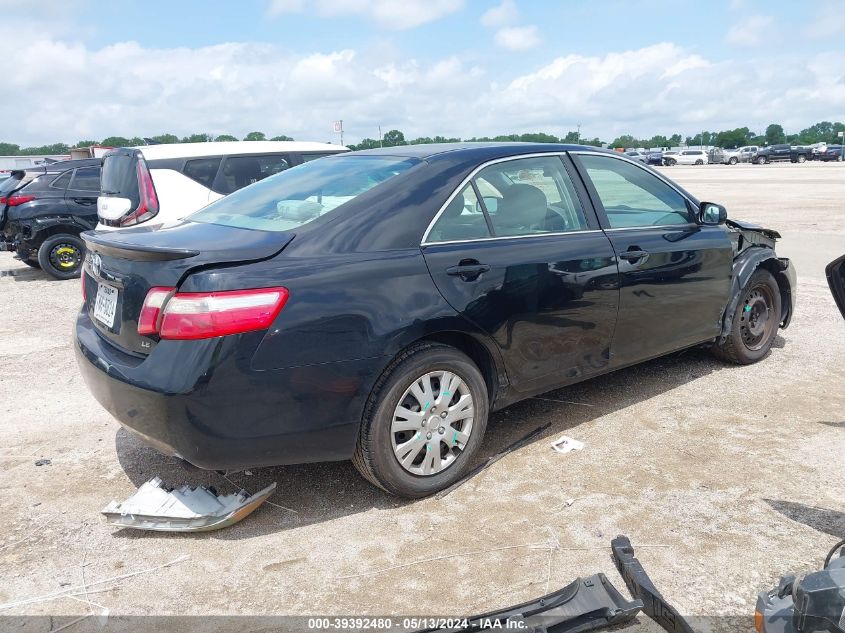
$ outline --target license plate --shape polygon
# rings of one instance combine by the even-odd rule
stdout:
[[[118,294],[118,289],[107,284],[99,283],[94,309],[94,317],[109,328],[113,328],[117,306]]]

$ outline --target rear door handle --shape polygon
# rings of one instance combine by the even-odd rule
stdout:
[[[645,258],[648,254],[648,252],[633,248],[635,249],[630,249],[619,254],[619,259],[624,259],[628,261],[634,261]]]
[[[447,274],[451,276],[458,276],[465,280],[473,280],[482,274],[491,270],[489,265],[479,263],[479,262],[473,260],[471,261],[463,261],[458,265],[450,267],[446,269]]]

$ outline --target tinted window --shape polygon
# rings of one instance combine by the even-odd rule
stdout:
[[[290,165],[287,155],[269,155],[265,156],[250,155],[246,156],[231,156],[226,159],[222,169],[214,182],[214,191],[225,195],[288,169]]]
[[[513,236],[582,230],[588,227],[584,213],[571,182],[558,157],[539,157],[514,160],[490,165],[479,172],[476,182],[490,216],[495,236]]]
[[[7,178],[4,176],[0,178],[5,178],[0,184],[0,194],[4,194],[9,192],[15,189],[21,182],[23,176],[23,172],[17,172],[10,174]]]
[[[301,156],[302,162],[306,162],[320,158],[328,156],[333,155],[333,153],[321,153],[319,154],[302,154]]]
[[[80,168],[76,170],[70,187],[75,190],[86,191],[99,192],[100,188],[100,169],[96,167],[91,167],[87,168]]]
[[[71,171],[67,171],[56,178],[50,185],[50,187],[61,189],[66,189],[70,182],[71,177],[74,173]]]
[[[139,159],[134,156],[126,154],[116,154],[104,158],[101,176],[101,194],[127,198],[131,201],[131,208],[137,208],[140,203],[140,193],[138,188],[137,165]]]
[[[217,174],[221,159],[222,158],[212,158],[194,159],[186,161],[183,171],[184,175],[196,181],[206,187],[211,188]]]
[[[622,160],[600,155],[582,155],[578,158],[584,166],[597,192],[611,227],[616,228],[686,224],[691,221],[685,199],[675,190],[647,170]]]
[[[377,156],[342,156],[329,159],[309,162],[285,171],[225,197],[211,204],[189,217],[191,221],[270,231],[286,231],[303,225],[327,213],[412,167],[419,160]]]
[[[437,242],[487,238],[491,236],[483,211],[476,195],[471,185],[467,185],[446,207],[431,230],[427,238],[427,242]]]

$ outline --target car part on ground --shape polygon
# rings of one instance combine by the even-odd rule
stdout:
[[[634,554],[634,550],[628,537],[621,535],[611,540],[612,557],[617,568],[633,597],[640,599],[643,603],[643,611],[663,628],[671,633],[694,633],[687,621],[663,597],[657,589]]]
[[[166,489],[160,478],[156,477],[141,485],[138,491],[121,503],[113,501],[101,511],[111,525],[144,530],[178,532],[197,532],[217,530],[237,523],[257,509],[275,490],[276,482],[252,495],[243,490],[235,494],[219,495],[213,488],[201,487],[193,488],[186,486],[170,490]]]
[[[838,307],[844,319],[845,317],[845,254],[843,256],[833,261],[826,266],[826,275],[831,292]]]
[[[498,461],[510,453],[520,448],[532,440],[540,435],[551,426],[550,422],[531,431],[472,469],[461,478],[447,488],[440,491],[435,497],[438,500],[443,498],[468,481],[473,477]]]
[[[448,624],[440,628],[425,629],[419,633],[438,631],[454,633],[476,631],[510,630],[531,632],[578,633],[624,624],[632,621],[643,608],[643,602],[637,599],[630,601],[626,600],[604,575],[600,573],[584,578],[578,578],[566,587],[535,600],[486,614],[468,618],[455,626]]]
[[[567,436],[562,436],[551,443],[552,449],[559,453],[563,454],[574,451],[579,451],[583,449],[585,445],[584,443]]]
[[[754,619],[757,633],[810,633],[814,632],[845,633],[845,546],[845,538],[832,548],[825,559],[823,569],[809,574],[799,581],[792,575],[782,576],[777,587],[767,592],[762,592],[758,595]],[[840,554],[834,558],[838,549]]]

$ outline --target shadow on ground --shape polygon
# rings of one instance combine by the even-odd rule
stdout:
[[[40,269],[28,267],[26,268],[21,268],[5,270],[0,270],[0,278],[5,277],[11,277],[16,281],[38,281],[51,280],[51,277]]]
[[[176,458],[164,456],[147,447],[130,432],[122,429],[116,435],[116,446],[119,462],[133,484],[138,486],[157,475],[169,486],[192,485],[212,486],[220,493],[230,493],[241,487],[252,493],[275,481],[278,486],[270,502],[293,509],[295,513],[271,506],[265,507],[241,523],[221,531],[195,536],[228,539],[247,538],[322,522],[372,509],[396,508],[413,503],[387,494],[366,482],[349,462],[340,462],[272,467],[224,474],[198,469]],[[729,367],[701,349],[691,349],[519,402],[490,416],[485,438],[475,462],[484,461],[535,429],[549,422],[551,426],[532,442],[542,442],[594,419],[614,412]],[[142,536],[149,533],[122,530],[120,536]],[[449,504],[449,496],[438,503]]]
[[[790,519],[808,526],[816,530],[838,538],[845,538],[845,512],[805,505],[800,503],[780,500],[764,499],[773,509]]]

